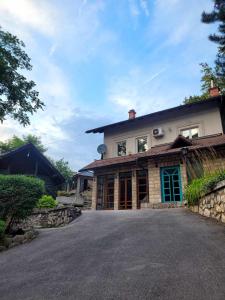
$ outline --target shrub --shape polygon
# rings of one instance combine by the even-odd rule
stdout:
[[[200,198],[204,196],[204,195],[212,190],[216,185],[218,183],[223,180],[225,180],[225,171],[220,170],[210,174],[207,174],[200,178],[196,179],[195,179],[186,187],[185,192],[185,198],[188,202],[189,207],[190,206],[199,204],[198,203]]]
[[[35,207],[36,203],[43,193],[44,191],[44,183],[42,180],[32,177],[21,175],[0,175],[0,218],[6,221],[7,227],[14,218],[22,219],[29,215],[34,207]]]
[[[0,240],[3,239],[6,227],[6,225],[5,221],[4,221],[0,219]]]
[[[56,207],[58,203],[52,196],[48,195],[44,195],[38,200],[37,207],[40,208],[52,208]]]

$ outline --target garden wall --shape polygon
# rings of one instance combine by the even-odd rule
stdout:
[[[225,223],[225,180],[216,185],[216,187],[209,193],[208,193],[203,197],[199,200],[199,205],[190,207],[190,209],[194,212],[196,212],[206,217],[211,217],[216,219],[221,222]]]
[[[27,219],[23,221],[18,224],[14,224],[14,227],[21,227],[24,229],[35,227],[38,228],[45,227],[43,228],[50,227],[57,227],[65,225],[71,222],[72,221],[81,214],[81,210],[76,207],[71,206],[67,207],[63,207],[51,209],[34,209],[33,212]]]

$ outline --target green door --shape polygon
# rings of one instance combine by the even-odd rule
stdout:
[[[161,186],[162,198],[162,202],[178,202],[182,200],[182,189],[180,171],[179,165],[174,167],[165,167],[161,168]]]

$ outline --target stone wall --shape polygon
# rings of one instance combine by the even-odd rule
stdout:
[[[13,236],[7,235],[5,236],[3,240],[0,240],[0,251],[3,251],[16,246],[20,244],[25,244],[23,243],[29,242],[35,238],[38,234],[38,232],[34,230],[29,230],[22,234]]]
[[[215,219],[224,223],[225,223],[225,181],[221,181],[210,193],[207,194],[199,200],[199,205],[190,207],[190,209],[194,212],[198,213],[206,217],[211,217]]]
[[[36,228],[57,227],[65,225],[71,222],[72,221],[81,214],[81,210],[80,209],[76,207],[71,206],[69,207],[58,208],[50,209],[34,209],[33,213],[25,220],[22,222],[16,224],[16,227],[21,227],[24,229],[35,227]]]

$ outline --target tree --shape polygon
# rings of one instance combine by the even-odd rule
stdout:
[[[25,137],[25,135],[21,138],[20,138],[15,135],[12,138],[5,142],[0,142],[0,151],[4,153],[7,152],[14,150],[28,143],[32,143],[33,144],[37,147],[39,151],[43,153],[47,151],[47,148],[42,144],[41,139],[40,137],[30,134],[26,135]]]
[[[220,33],[214,34],[210,34],[209,36],[209,40],[218,44],[218,51],[217,56],[215,62],[216,68],[216,75],[223,80],[225,80],[225,0],[214,0],[214,9],[209,13],[203,12],[202,15],[202,22],[207,24],[211,24],[217,22],[219,23],[218,28],[218,32]]]
[[[36,146],[36,147],[41,153],[45,153],[48,149],[44,146],[41,140],[41,139],[42,138],[35,135],[29,134],[25,136],[24,134],[23,139],[24,144],[31,143]]]
[[[39,93],[33,89],[36,85],[33,80],[29,81],[18,71],[29,71],[33,68],[30,63],[30,59],[23,49],[25,47],[24,43],[15,36],[8,32],[4,32],[0,26],[0,121],[3,122],[7,116],[19,121],[24,126],[30,124],[29,115],[34,113],[39,109],[43,109],[44,104],[38,97]]]
[[[219,23],[218,28],[218,34],[209,34],[209,40],[218,44],[218,51],[215,62],[215,67],[211,67],[206,63],[201,63],[202,70],[201,71],[203,74],[201,81],[201,87],[202,95],[198,96],[192,96],[184,99],[184,104],[191,103],[204,100],[209,97],[209,91],[211,84],[212,79],[215,86],[219,87],[222,94],[225,93],[225,0],[214,0],[214,6],[213,10],[209,13],[203,12],[201,18],[202,22],[208,24]]]
[[[183,102],[185,104],[193,103],[196,102],[203,101],[209,98],[210,97],[209,92],[211,85],[211,81],[213,81],[215,86],[216,86],[220,89],[221,93],[224,93],[225,91],[225,82],[224,78],[220,77],[218,77],[217,72],[217,65],[214,69],[211,67],[206,63],[202,63],[200,64],[201,68],[201,74],[202,72],[201,82],[201,90],[202,94],[200,96],[194,95],[195,96],[186,97]]]
[[[63,157],[62,159],[57,160],[59,161],[54,161],[54,164],[58,171],[63,175],[67,182],[71,179],[74,174],[74,173],[69,166],[69,165],[68,161],[65,161]]]

